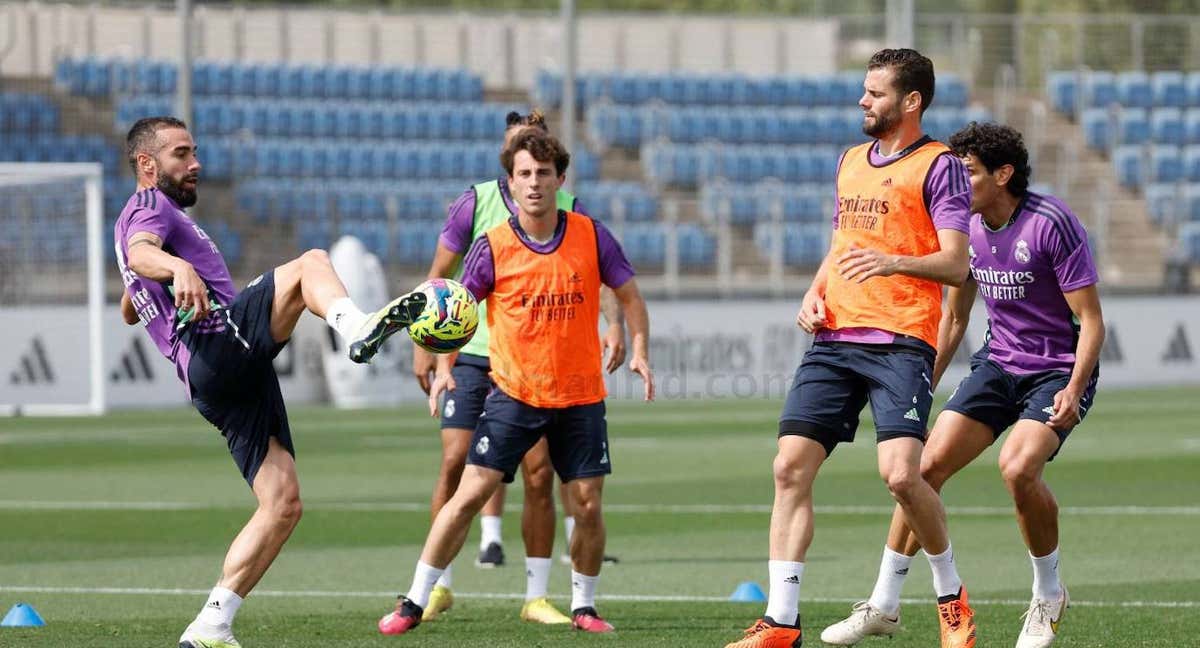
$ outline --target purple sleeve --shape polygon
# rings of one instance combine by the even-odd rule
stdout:
[[[162,208],[157,209],[149,207],[137,209],[130,214],[126,230],[126,241],[121,241],[122,245],[127,245],[129,237],[140,232],[146,232],[157,236],[164,244],[168,242],[172,227],[172,220],[162,213]],[[159,202],[165,207],[166,200]]]
[[[478,238],[471,247],[464,260],[461,282],[470,291],[477,301],[482,302],[493,291],[495,282],[494,261],[487,236],[483,235]]]
[[[936,230],[949,229],[959,231],[965,234],[969,232],[969,226],[971,195],[969,176],[960,158],[950,154],[943,154],[937,158],[926,178],[925,189],[926,203]]]
[[[1057,201],[1052,204],[1068,218],[1045,220],[1046,226],[1043,231],[1044,244],[1062,292],[1069,292],[1099,283],[1098,273],[1087,240],[1087,234],[1077,219],[1063,203]]]
[[[613,289],[618,289],[631,279],[635,274],[634,270],[620,245],[610,231],[601,222],[593,221],[596,231],[601,280],[603,284]]]
[[[452,203],[448,211],[448,216],[439,236],[438,242],[449,250],[457,254],[466,254],[471,247],[474,222],[474,213],[476,205],[476,198],[474,188],[470,188]]]
[[[573,204],[571,211],[586,216],[591,216],[580,200],[576,197]]]

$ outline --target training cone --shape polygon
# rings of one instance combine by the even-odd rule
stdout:
[[[729,601],[736,602],[762,602],[767,600],[763,591],[756,582],[747,581],[739,584],[730,597]]]
[[[0,626],[7,627],[37,627],[44,626],[45,622],[34,608],[30,605],[23,603],[16,603],[8,612],[0,623]]]

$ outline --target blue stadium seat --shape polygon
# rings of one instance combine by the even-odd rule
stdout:
[[[1082,115],[1081,122],[1087,144],[1091,149],[1102,151],[1108,151],[1112,139],[1110,117],[1106,108],[1087,108]]]
[[[1142,108],[1123,108],[1117,114],[1118,144],[1142,144],[1148,142],[1150,138],[1150,125],[1147,111]]]
[[[1107,108],[1114,103],[1119,103],[1119,96],[1117,90],[1115,76],[1109,72],[1091,72],[1085,76],[1083,85],[1084,105],[1099,108]]]
[[[1125,145],[1117,148],[1113,153],[1112,161],[1118,180],[1122,186],[1134,189],[1140,188],[1145,181],[1144,177],[1142,147],[1135,145]]]
[[[1150,119],[1151,138],[1154,143],[1178,145],[1186,141],[1186,132],[1184,127],[1183,114],[1179,108],[1159,108],[1152,111]]]
[[[1143,72],[1123,72],[1116,79],[1118,101],[1125,107],[1151,108],[1154,104],[1154,96],[1149,75]]]
[[[1200,222],[1200,184],[1196,183],[1184,185],[1181,193],[1184,209],[1181,215],[1184,220],[1192,222]]]
[[[1067,71],[1056,71],[1049,74],[1047,78],[1047,91],[1052,107],[1057,111],[1068,116],[1074,116],[1076,111],[1077,93],[1077,78],[1075,72]]]
[[[1188,106],[1188,96],[1184,73],[1176,71],[1155,72],[1151,79],[1153,100],[1155,106],[1182,108]]]
[[[1190,145],[1183,148],[1181,167],[1181,174],[1183,179],[1189,182],[1200,182],[1200,146]]]
[[[1194,107],[1200,106],[1200,71],[1194,71],[1188,73],[1185,78],[1185,90],[1187,98],[1187,106]]]
[[[1200,223],[1185,223],[1180,228],[1178,234],[1181,245],[1183,249],[1183,255],[1184,259],[1193,264],[1200,263]]]
[[[1181,150],[1177,147],[1172,145],[1154,145],[1151,150],[1151,158],[1150,181],[1158,183],[1172,183],[1183,179],[1184,173]]]
[[[1172,181],[1167,183],[1156,183],[1148,185],[1145,189],[1145,197],[1149,214],[1153,222],[1160,226],[1166,224],[1179,222],[1179,194],[1178,185]]]

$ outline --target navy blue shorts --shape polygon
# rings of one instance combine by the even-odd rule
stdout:
[[[484,407],[485,400],[494,386],[490,378],[490,360],[486,357],[460,353],[452,370],[452,375],[456,385],[455,389],[447,392],[443,403],[441,429],[453,428],[473,431],[476,427]]]
[[[276,343],[271,336],[270,323],[275,287],[272,271],[263,274],[248,285],[225,310],[216,314],[225,321],[224,331],[203,334],[185,330],[182,337],[192,355],[188,371],[193,404],[206,419],[220,430],[238,467],[248,484],[253,485],[254,478],[266,456],[270,437],[274,437],[294,457],[294,450],[284,402],[272,360],[287,343]]]
[[[958,385],[943,409],[956,412],[989,426],[992,430],[995,440],[1008,428],[1020,420],[1031,420],[1046,424],[1053,412],[1054,395],[1068,385],[1071,373],[1060,371],[1047,371],[1030,374],[1015,374],[1007,372],[995,362],[978,353],[972,359],[972,371]],[[1093,375],[1080,399],[1080,422],[1093,405],[1098,377],[1098,369]],[[1074,426],[1065,430],[1056,430],[1060,449]]]
[[[780,416],[779,435],[796,435],[810,438],[822,444],[829,455],[839,442],[853,442],[859,422],[859,414],[869,400],[875,422],[877,442],[902,437],[925,439],[927,422],[932,404],[931,381],[933,360],[930,355],[917,350],[899,349],[894,345],[876,349],[869,344],[839,343],[815,343],[805,355],[797,370]]]
[[[551,463],[563,483],[576,479],[611,474],[611,465],[607,443],[606,407],[604,402],[560,408],[540,408],[515,400],[499,389],[494,389],[488,396],[468,453],[467,463],[502,471],[504,483],[511,483],[524,455],[543,436],[547,438]]]

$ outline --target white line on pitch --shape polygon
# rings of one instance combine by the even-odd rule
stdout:
[[[15,500],[0,500],[0,510],[36,510],[59,511],[94,510],[169,511],[247,509],[251,504],[215,502],[211,503],[158,501],[71,501]],[[604,504],[604,510],[611,513],[650,514],[728,514],[732,513],[765,514],[771,511],[770,504]],[[1200,516],[1200,506],[1065,506],[1060,508],[1060,514],[1084,516]],[[428,512],[428,503],[402,502],[318,502],[306,503],[306,510]],[[892,515],[892,506],[819,505],[814,508],[818,514],[837,515]],[[1006,516],[1012,514],[1013,508],[1005,506],[949,506],[947,514],[961,516]]]
[[[0,592],[45,594],[116,595],[177,595],[202,596],[210,593],[209,589],[171,588],[65,587],[0,585]],[[298,590],[257,590],[252,594],[257,597],[338,598],[377,598],[391,600],[396,592],[368,591]],[[1200,608],[1200,601],[1083,601],[1071,600],[1072,606],[1111,608]],[[728,602],[728,597],[718,596],[654,595],[606,594],[601,597],[605,600],[643,602]],[[524,600],[524,593],[462,593],[456,592],[454,596],[469,599]],[[978,605],[999,605],[1026,606],[1030,601],[1023,599],[995,599],[973,598],[972,602]],[[801,602],[822,603],[853,603],[858,599],[834,597],[808,597]],[[901,601],[907,604],[928,604],[928,599],[906,598]]]

